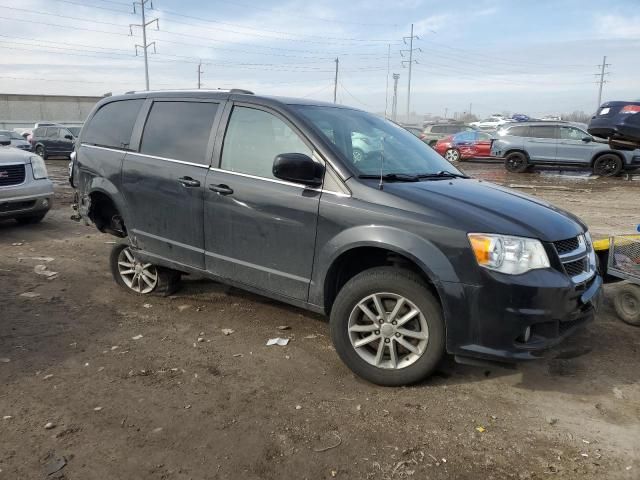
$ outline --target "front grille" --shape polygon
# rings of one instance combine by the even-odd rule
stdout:
[[[566,263],[563,264],[566,272],[569,276],[573,277],[582,273],[587,270],[588,266],[585,258],[579,260]]]
[[[576,250],[579,248],[579,242],[577,238],[573,238],[554,242],[554,244],[558,252],[558,254],[562,255]]]
[[[593,248],[591,244],[587,242],[586,236],[581,235],[570,239],[561,240],[554,242],[554,246],[559,256],[560,261],[564,270],[572,279],[575,283],[581,283],[592,277],[594,272],[590,264],[590,256]]]
[[[13,165],[4,165],[0,164],[0,186],[9,186],[22,184],[25,180],[25,164]]]
[[[35,206],[36,200],[31,201],[13,202],[4,203],[0,203],[0,213],[4,213],[23,210],[32,208]]]

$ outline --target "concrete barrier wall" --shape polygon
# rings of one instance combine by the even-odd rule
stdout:
[[[72,125],[79,125],[83,123],[93,107],[102,97],[87,97],[65,96],[0,94],[0,129],[31,129],[36,122],[47,121]]]

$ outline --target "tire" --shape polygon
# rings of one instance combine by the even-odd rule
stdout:
[[[616,312],[621,319],[626,323],[635,326],[640,326],[640,285],[629,284],[625,284],[616,289],[613,301]]]
[[[365,159],[365,154],[362,150],[358,148],[354,148],[352,151],[352,155],[354,163],[357,163]]]
[[[444,158],[450,162],[455,162],[460,161],[460,151],[454,148],[451,148],[446,150],[443,156]]]
[[[46,215],[46,213],[44,214],[40,214],[36,215],[19,217],[15,218],[16,222],[22,225],[35,224],[36,224],[42,221]]]
[[[432,141],[428,141],[430,142],[428,143],[430,147],[434,148],[437,143],[437,140],[430,140]]]
[[[45,149],[42,145],[38,145],[35,150],[35,153],[39,156],[45,160],[47,159],[47,154]]]
[[[113,278],[118,285],[130,293],[138,295],[149,295],[166,296],[170,295],[176,291],[179,285],[181,274],[177,271],[149,264],[143,264],[136,259],[129,245],[125,244],[119,244],[113,247],[110,256],[110,267]]]
[[[342,361],[357,375],[370,382],[384,386],[399,386],[412,384],[421,381],[431,374],[445,353],[445,329],[441,307],[423,280],[415,273],[395,267],[377,267],[365,271],[350,279],[339,292],[332,308],[330,318],[330,331],[335,348]],[[374,318],[381,319],[376,306],[383,305],[387,322],[375,324],[360,306],[364,304]],[[394,322],[394,318],[401,319],[415,309],[419,312],[400,326]],[[376,338],[356,348],[355,342],[367,340],[369,336]],[[403,298],[404,302],[395,315],[393,310]],[[411,344],[413,352],[403,346],[407,343]],[[411,335],[400,333],[410,331]]]
[[[512,152],[506,156],[504,164],[505,168],[508,172],[515,173],[524,173],[529,167],[528,159],[524,153],[520,152]]]
[[[593,168],[593,172],[595,175],[607,177],[614,176],[618,175],[622,170],[623,166],[623,162],[617,155],[611,154],[606,154],[599,157],[594,161]]]

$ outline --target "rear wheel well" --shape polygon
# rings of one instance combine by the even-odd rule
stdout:
[[[605,155],[613,155],[618,157],[623,163],[623,169],[625,160],[624,156],[619,153],[620,152],[610,151],[604,151],[594,155],[590,163],[590,166],[593,167],[597,159]]]
[[[528,161],[530,158],[528,154],[524,149],[515,148],[513,149],[507,150],[504,154],[504,158],[513,153],[520,153],[524,154]]]
[[[332,264],[325,278],[324,285],[324,304],[326,315],[330,314],[334,302],[340,290],[351,278],[364,271],[375,267],[386,266],[393,266],[414,272],[422,278],[435,297],[440,301],[439,295],[432,281],[420,267],[411,259],[405,256],[387,249],[375,247],[357,247],[341,254]]]
[[[92,192],[90,195],[90,203],[88,215],[91,220],[101,232],[111,234],[123,238],[127,236],[126,228],[123,220],[113,200],[106,194],[102,192]]]

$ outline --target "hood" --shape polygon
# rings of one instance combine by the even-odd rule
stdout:
[[[492,183],[473,179],[446,179],[442,180],[400,183],[385,183],[384,192],[403,198],[415,204],[417,213],[424,208],[441,213],[456,222],[459,228],[467,232],[486,233],[495,233],[535,238],[550,242],[572,238],[587,230],[586,226],[577,217],[542,200]]]
[[[16,163],[21,162],[26,164],[31,162],[30,158],[33,154],[23,151],[11,146],[0,146],[0,164],[7,163]]]

